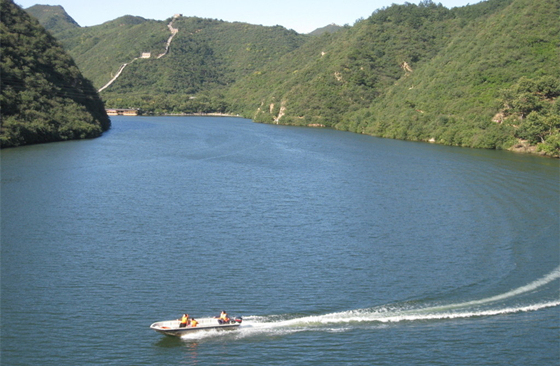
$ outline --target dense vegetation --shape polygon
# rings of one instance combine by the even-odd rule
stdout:
[[[317,29],[309,33],[309,35],[315,36],[319,36],[325,33],[334,33],[343,28],[333,23],[326,26]]]
[[[68,15],[62,6],[48,6],[36,5],[25,10],[26,12],[37,18],[42,25],[52,33],[59,33],[69,29],[80,28],[79,24],[72,18]]]
[[[524,124],[526,115],[519,115],[517,123],[502,123],[497,115],[501,113],[506,103],[503,91],[509,89],[523,78],[534,79],[536,83],[544,77],[556,91],[548,95],[550,104],[558,97],[560,70],[558,60],[559,29],[557,25],[558,8],[553,0],[537,2],[525,0],[509,1],[492,1],[453,11],[451,19],[442,23],[450,25],[453,37],[444,41],[435,56],[412,64],[413,71],[402,77],[366,110],[348,116],[343,123],[352,131],[364,128],[365,132],[385,137],[429,141],[452,145],[486,148],[508,148],[517,144],[521,135],[515,130]],[[559,151],[553,139],[542,143],[542,151]],[[549,134],[558,136],[560,125],[551,124]]]
[[[218,20],[189,17],[170,18],[164,21],[147,20],[140,17],[125,16],[98,26],[81,28],[64,21],[64,26],[55,26],[50,22],[50,29],[74,58],[87,78],[91,79],[97,88],[104,86],[117,72],[124,63],[128,64],[118,80],[102,92],[107,108],[140,108],[146,113],[181,113],[226,112],[226,104],[222,90],[253,71],[301,46],[309,38],[281,27],[266,27],[242,23],[231,23]],[[51,20],[53,11],[50,6],[36,5],[26,10],[40,19]],[[169,52],[166,56],[158,58],[165,50],[166,43],[171,34],[168,24],[179,31],[174,38]],[[142,53],[151,53],[148,59],[139,58]]]
[[[448,9],[429,0],[417,4],[394,5],[376,11],[369,17],[332,31],[319,31],[316,36],[298,34],[280,27],[266,27],[207,19],[181,17],[173,20],[173,26],[179,30],[167,55],[162,58],[135,59],[143,52],[160,54],[170,34],[168,26],[172,18],[162,22],[127,16],[95,27],[82,28],[67,20],[52,23],[52,15],[45,16],[47,8],[33,8],[39,18],[50,19],[50,29],[74,58],[87,77],[99,88],[112,77],[123,63],[130,63],[118,80],[101,94],[108,107],[138,107],[149,113],[186,113],[215,112],[240,114],[257,122],[326,127],[385,137],[481,148],[538,150],[546,155],[557,156],[560,150],[560,123],[559,119],[560,69],[559,58],[560,30],[557,24],[560,15],[557,0],[490,0],[460,8]]]
[[[472,147],[504,149],[535,144],[545,153],[558,156],[559,125],[556,119],[560,69],[558,62],[559,29],[557,22],[559,14],[557,3],[552,0],[536,2],[528,0],[491,0],[463,8],[448,9],[428,1],[418,4],[394,5],[376,12],[369,18],[359,22],[351,28],[307,43],[295,52],[233,86],[228,96],[248,116],[260,122],[323,126],[384,137]],[[520,82],[528,78],[534,83],[548,83],[551,90],[533,112],[549,117],[537,119],[533,113],[533,123],[542,125],[529,131],[544,130],[547,138],[537,138],[523,128],[530,113],[519,114],[504,122],[494,116],[504,113],[507,103],[504,93]]]
[[[110,127],[110,121],[105,112],[102,102],[92,84],[82,76],[78,68],[59,43],[33,18],[9,0],[0,0],[1,21],[0,26],[0,36],[2,40],[0,60],[1,73],[0,82],[1,93],[0,98],[1,117],[0,138],[1,147],[9,147],[37,143],[80,138],[90,138],[98,136]]]

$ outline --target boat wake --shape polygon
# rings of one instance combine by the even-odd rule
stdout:
[[[341,332],[359,326],[377,326],[388,323],[427,321],[472,318],[493,316],[537,311],[543,309],[560,306],[560,298],[537,302],[504,306],[502,301],[513,299],[521,295],[534,292],[540,288],[560,279],[560,266],[550,273],[543,277],[526,285],[498,295],[476,300],[458,303],[430,305],[419,305],[417,301],[413,306],[407,302],[386,305],[364,309],[358,309],[321,315],[303,316],[294,316],[289,314],[264,316],[250,316],[244,317],[244,321],[239,330],[231,333],[236,333],[236,337],[243,337],[260,334],[285,334],[312,330],[316,331]],[[198,334],[189,335],[189,337],[214,337],[222,334],[219,331],[204,335]]]

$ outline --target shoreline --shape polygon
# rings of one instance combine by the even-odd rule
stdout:
[[[245,118],[238,114],[235,114],[237,115],[222,113],[165,113],[160,116],[201,116],[222,117],[228,117]]]

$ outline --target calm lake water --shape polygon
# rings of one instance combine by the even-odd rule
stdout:
[[[1,364],[6,365],[330,365],[557,365],[560,361],[560,161],[504,152],[465,149],[382,139],[337,131],[256,124],[244,119],[199,117],[113,117],[113,128],[100,138],[1,150]],[[149,329],[151,322],[176,318],[185,311],[195,317],[218,315],[222,309],[245,318],[240,330],[228,332],[203,332],[180,339],[162,336]]]

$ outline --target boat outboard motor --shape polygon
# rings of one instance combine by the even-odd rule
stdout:
[[[240,323],[242,323],[242,317],[236,317],[235,320],[235,322]]]

